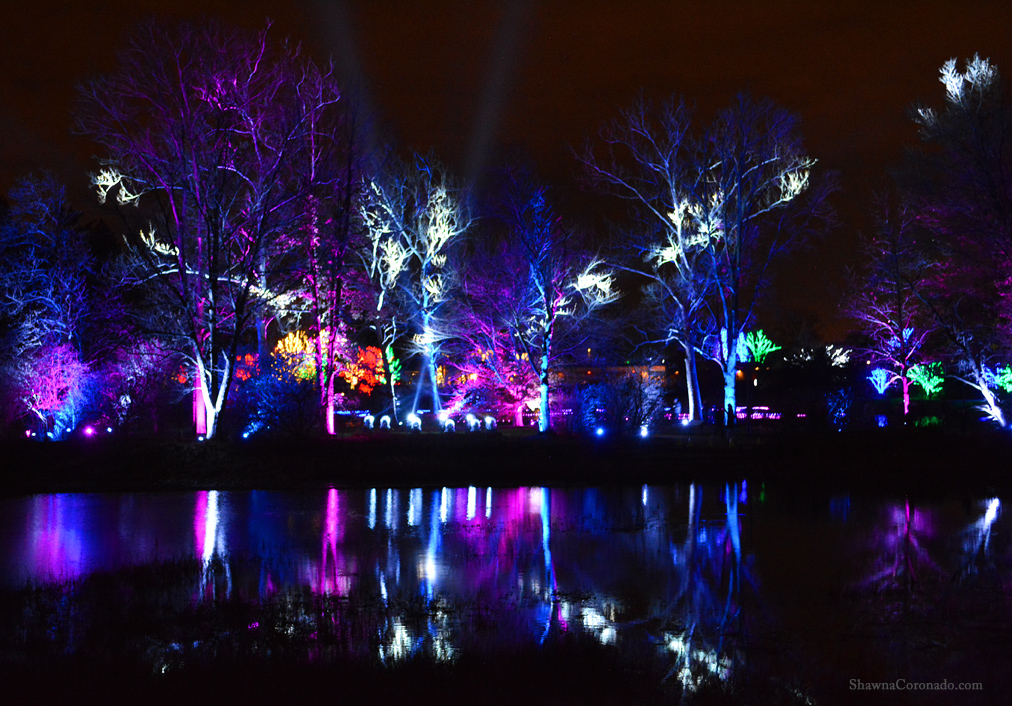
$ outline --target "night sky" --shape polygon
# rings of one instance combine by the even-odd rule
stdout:
[[[826,167],[840,172],[842,191],[835,200],[843,223],[828,238],[781,269],[772,309],[810,308],[819,314],[827,337],[840,337],[846,327],[833,317],[846,264],[852,263],[857,232],[867,230],[870,195],[888,185],[886,170],[917,137],[906,110],[918,98],[937,105],[943,96],[937,70],[948,57],[988,56],[1007,76],[1012,75],[1012,10],[1006,2],[896,2],[804,2],[631,2],[582,0],[473,2],[181,0],[171,3],[152,0],[99,0],[89,3],[34,0],[5,11],[0,33],[0,187],[5,193],[15,178],[39,167],[55,170],[68,184],[79,208],[85,205],[87,171],[95,168],[92,145],[70,132],[76,83],[115,67],[115,51],[138,21],[152,14],[182,18],[212,15],[256,30],[273,18],[276,36],[291,36],[319,59],[333,58],[346,85],[354,87],[376,119],[376,139],[408,150],[433,151],[460,175],[479,176],[505,154],[529,154],[571,210],[591,211],[595,200],[576,191],[578,169],[569,147],[578,147],[642,89],[655,98],[678,92],[694,100],[704,121],[741,89],[769,97],[801,115],[809,152]]]

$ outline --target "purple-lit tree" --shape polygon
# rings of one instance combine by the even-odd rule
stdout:
[[[195,421],[198,432],[214,437],[220,412],[225,408],[242,339],[275,308],[283,307],[274,290],[280,236],[303,227],[312,184],[295,165],[306,166],[307,135],[315,129],[314,118],[339,98],[335,88],[297,49],[270,43],[267,31],[252,35],[207,22],[198,26],[146,24],[132,37],[115,71],[84,86],[78,126],[108,150],[101,171],[93,178],[101,199],[137,207],[134,219],[145,224],[127,236],[135,281],[143,295],[145,328],[189,361],[193,375]]]
[[[63,187],[50,176],[22,179],[10,192],[12,207],[0,231],[0,328],[6,329],[4,366],[22,411],[36,416],[44,432],[57,439],[76,428],[85,401],[92,363],[84,350],[85,336],[91,305],[87,280],[94,267],[84,234],[75,228],[77,217],[66,204]]]
[[[351,308],[362,309],[366,306],[360,292],[363,278],[354,255],[364,238],[355,215],[361,196],[364,165],[360,118],[353,110],[337,111],[333,100],[339,94],[331,76],[310,65],[305,80],[296,87],[296,107],[305,114],[304,148],[299,159],[293,160],[294,180],[306,191],[302,226],[279,240],[278,245],[294,256],[291,274],[290,304],[286,310],[299,325],[307,324],[312,334],[316,384],[319,392],[321,413],[327,434],[334,434],[335,381],[343,363],[339,342],[344,338],[343,324]]]
[[[1010,286],[1012,279],[1012,106],[998,71],[988,60],[973,56],[960,71],[954,58],[942,66],[940,79],[947,93],[941,110],[919,105],[914,113],[925,149],[911,153],[904,174],[904,185],[917,212],[917,222],[927,235],[925,245],[940,265],[921,295],[945,342],[943,352],[953,376],[978,391],[984,401],[981,407],[999,426],[1006,426],[1006,416],[995,391],[994,372],[1009,352]]]
[[[537,383],[539,402],[539,431],[547,432],[551,425],[550,396],[550,372],[560,357],[583,345],[579,328],[603,306],[618,298],[613,286],[614,278],[591,253],[580,247],[573,232],[562,224],[547,201],[547,189],[536,183],[526,170],[514,169],[506,172],[499,200],[499,218],[507,230],[479,249],[464,279],[468,298],[473,304],[464,326],[471,329],[470,319],[486,319],[485,329],[505,332],[512,345],[514,358],[529,367]]]
[[[368,236],[366,267],[379,293],[376,312],[391,312],[380,325],[384,350],[393,345],[401,329],[412,332],[411,351],[423,359],[411,409],[416,411],[424,385],[430,386],[433,411],[441,411],[437,370],[443,347],[452,334],[446,316],[446,305],[459,280],[453,265],[453,251],[472,222],[463,206],[461,189],[443,167],[418,155],[410,168],[392,169],[371,180],[364,189],[359,214]]]
[[[933,268],[933,263],[918,246],[914,234],[914,215],[904,203],[894,207],[884,200],[880,205],[876,236],[865,240],[861,249],[865,262],[863,271],[853,278],[849,312],[858,322],[867,342],[861,353],[880,369],[888,372],[885,388],[897,381],[901,386],[904,418],[909,414],[911,377],[909,371],[923,361],[924,345],[936,328],[935,322],[921,296]]]

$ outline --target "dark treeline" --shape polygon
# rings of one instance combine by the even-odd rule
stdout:
[[[839,426],[878,419],[938,421],[933,401],[949,379],[1002,428],[1012,380],[1008,351],[1006,292],[1012,273],[1012,188],[1008,182],[1010,105],[996,68],[978,57],[942,68],[942,105],[912,110],[923,140],[895,170],[892,187],[874,205],[879,227],[863,241],[864,263],[841,306],[857,324],[847,346],[825,345],[808,321],[757,320],[774,264],[835,228],[831,199],[836,182],[805,149],[797,117],[768,100],[741,94],[707,124],[697,119],[685,97],[642,98],[621,111],[577,152],[586,186],[611,208],[624,203],[626,216],[599,234],[565,221],[532,164],[503,165],[479,192],[459,180],[434,156],[374,150],[370,122],[342,92],[331,71],[267,30],[253,34],[210,22],[142,25],[120,54],[118,69],[80,87],[76,126],[101,148],[92,182],[103,220],[88,224],[68,207],[62,186],[48,175],[27,176],[10,191],[0,225],[0,424],[8,434],[57,438],[112,429],[150,433],[305,435],[336,432],[335,412],[368,409],[367,425],[418,427],[423,409],[446,426],[486,427],[535,413],[539,430],[648,429],[660,418],[731,425],[755,406]],[[913,389],[919,405],[930,414],[913,414]]]

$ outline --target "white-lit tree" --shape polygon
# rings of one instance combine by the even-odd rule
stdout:
[[[644,230],[628,243],[645,264],[627,266],[652,280],[656,309],[661,315],[654,328],[664,332],[664,340],[678,341],[686,351],[691,416],[695,416],[695,354],[705,356],[720,365],[724,379],[724,408],[734,411],[738,350],[753,309],[769,279],[769,266],[786,252],[797,239],[827,226],[830,215],[826,199],[831,190],[831,181],[811,189],[811,174],[815,161],[804,153],[796,117],[768,100],[754,100],[740,94],[701,134],[691,132],[691,113],[682,101],[673,98],[658,107],[642,99],[602,132],[603,155],[588,149],[583,158],[592,182],[631,201]]]
[[[700,324],[708,283],[701,275],[704,269],[702,255],[710,243],[710,233],[694,226],[701,207],[695,202],[692,187],[698,177],[695,159],[696,146],[691,135],[692,113],[683,100],[673,97],[658,106],[642,97],[602,129],[598,146],[588,146],[580,158],[591,186],[627,200],[638,225],[626,234],[619,266],[646,278],[645,299],[653,312],[651,328],[659,337],[651,340],[657,343],[678,343],[684,354],[690,422],[701,421],[702,415],[696,361],[703,342]]]
[[[833,189],[831,179],[812,186],[812,171],[816,161],[805,153],[796,116],[766,99],[754,100],[743,94],[736,97],[730,107],[720,112],[712,125],[700,138],[696,157],[697,173],[692,192],[697,211],[693,213],[694,229],[710,241],[704,252],[703,277],[709,281],[707,296],[711,340],[720,339],[703,349],[721,368],[724,379],[724,407],[732,415],[736,407],[735,378],[739,361],[737,341],[743,336],[755,306],[769,282],[769,267],[798,240],[827,228],[832,215],[826,199]]]
[[[446,305],[457,282],[458,275],[453,266],[453,249],[472,223],[464,208],[461,190],[442,166],[427,158],[416,156],[412,167],[398,171],[392,170],[371,180],[365,187],[359,213],[369,240],[366,264],[371,277],[378,287],[377,311],[382,311],[386,305],[393,312],[382,325],[384,349],[392,343],[397,334],[399,321],[413,332],[409,347],[422,361],[411,411],[416,411],[426,382],[431,390],[433,412],[441,411],[438,375],[439,359],[443,346],[452,334],[446,318]]]

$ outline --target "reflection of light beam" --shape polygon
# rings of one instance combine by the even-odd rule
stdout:
[[[485,517],[489,519],[491,515],[492,503],[492,491],[491,487],[486,488],[485,509]]]
[[[376,510],[377,492],[375,488],[369,490],[369,504],[368,525],[370,529],[374,529],[376,522]]]
[[[467,500],[466,519],[469,521],[474,519],[475,515],[476,497],[476,488],[473,486],[469,486]]]

